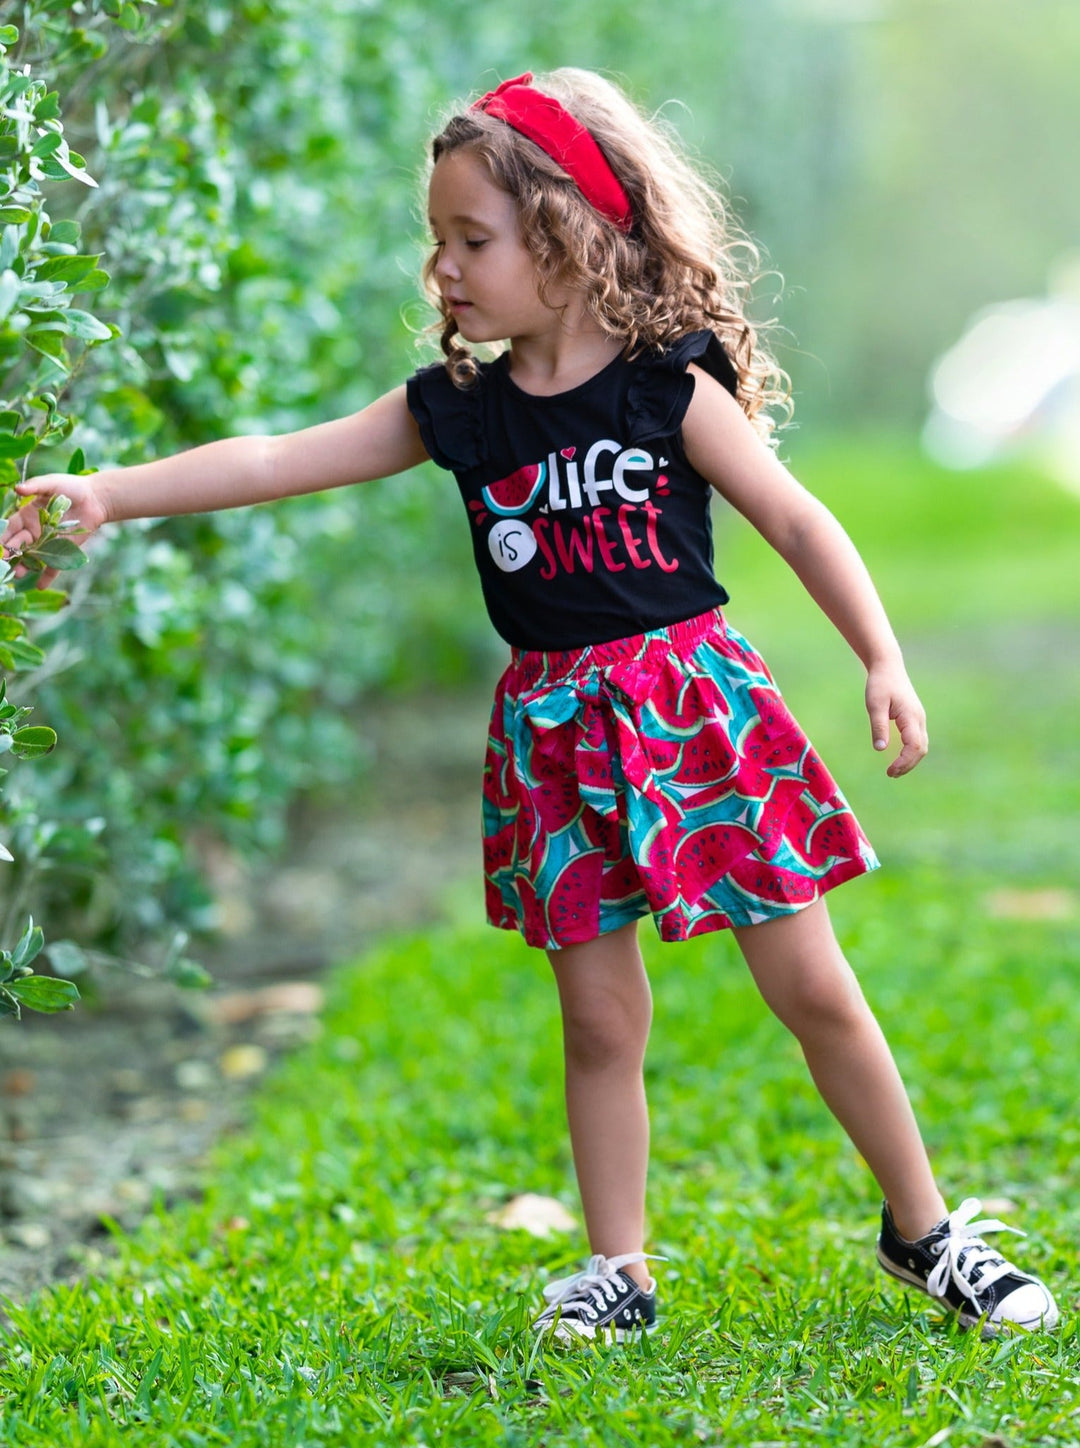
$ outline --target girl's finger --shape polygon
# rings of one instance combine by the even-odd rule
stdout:
[[[913,750],[905,747],[895,761],[888,767],[886,772],[888,777],[897,778],[909,772],[918,762],[922,756]]]
[[[903,747],[898,757],[887,770],[888,777],[899,777],[913,769],[927,753],[928,743],[925,726],[921,722],[901,717],[897,721]]]
[[[45,478],[31,479],[16,485],[15,492],[21,496],[27,496],[44,494],[53,494],[61,490],[58,484]]]
[[[890,728],[888,705],[867,704],[870,721],[873,746],[878,751],[884,750],[888,744]]]
[[[873,747],[880,752],[887,748],[890,736],[890,720],[893,701],[893,690],[881,681],[873,677],[868,677],[865,695],[865,705],[869,717]]]

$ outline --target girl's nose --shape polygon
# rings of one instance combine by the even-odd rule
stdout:
[[[444,245],[440,250],[439,256],[435,270],[437,276],[452,280],[460,279],[460,271],[450,252],[450,248]]]

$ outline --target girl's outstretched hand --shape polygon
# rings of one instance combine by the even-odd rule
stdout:
[[[896,722],[902,745],[901,752],[886,771],[889,777],[900,777],[915,767],[927,752],[928,742],[925,711],[902,664],[898,663],[871,666],[868,672],[865,696],[875,750],[885,750],[888,746],[891,720]]]
[[[20,576],[28,570],[17,561],[17,555],[37,543],[42,531],[39,497],[42,505],[54,496],[63,495],[72,501],[64,520],[79,524],[78,531],[72,531],[72,540],[83,546],[87,540],[109,517],[94,475],[44,474],[17,486],[16,491],[30,500],[8,519],[0,543],[5,560],[14,558],[16,576]],[[56,576],[56,570],[47,569],[40,575],[39,584],[46,587]]]

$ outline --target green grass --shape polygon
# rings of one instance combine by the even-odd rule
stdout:
[[[1080,1444],[1075,1177],[1080,1079],[1075,1040],[1076,921],[995,919],[986,896],[999,887],[1075,886],[1078,673],[1054,642],[1068,635],[1067,585],[1054,571],[1077,505],[1021,473],[1000,474],[997,525],[968,539],[965,508],[941,497],[942,476],[890,455],[887,508],[864,507],[852,529],[884,574],[935,729],[936,751],[910,780],[888,781],[868,742],[858,676],[805,605],[789,620],[782,576],[743,534],[722,537],[738,624],[761,644],[868,825],[888,868],[833,895],[836,926],[895,1047],[948,1195],[1009,1196],[1029,1237],[1008,1247],[1053,1282],[1064,1316],[1055,1334],[983,1342],[873,1268],[875,1184],[810,1088],[796,1048],[763,1008],[726,937],[661,948],[646,929],[657,1014],[647,1071],[654,1125],[650,1250],[662,1253],[664,1326],[650,1341],[617,1349],[538,1346],[528,1331],[544,1272],[568,1272],[586,1251],[580,1234],[544,1242],[487,1223],[492,1207],[525,1189],[576,1201],[563,1119],[557,1005],[544,960],[512,936],[455,921],[480,915],[473,884],[448,902],[445,928],[389,941],[336,974],[322,1039],[284,1063],[256,1100],[250,1127],[217,1151],[202,1202],[155,1214],[112,1262],[15,1310],[0,1369],[0,1441],[30,1445],[230,1445],[743,1445],[818,1444],[975,1448],[994,1434],[1011,1444]],[[948,596],[923,582],[905,602],[904,581],[922,576],[918,512],[953,528]],[[1027,608],[988,583],[1018,550],[1008,499],[1031,523],[1022,564],[1043,602]],[[802,471],[824,495],[856,461],[881,463],[881,449],[821,455]]]
[[[544,962],[512,938],[466,927],[391,942],[338,978],[323,1040],[288,1063],[261,1097],[252,1130],[220,1151],[204,1204],[154,1218],[103,1277],[51,1292],[15,1315],[0,1435],[19,1444],[188,1444],[820,1442],[918,1445],[946,1426],[959,1446],[999,1431],[1015,1442],[1072,1443],[1077,1394],[1073,1168],[1080,1136],[1067,938],[1059,928],[980,923],[977,899],[896,880],[852,886],[840,916],[843,936],[890,1031],[948,1190],[1011,1195],[1030,1234],[1022,1254],[1057,1285],[1067,1317],[1058,1335],[993,1343],[962,1336],[929,1304],[876,1274],[872,1262],[875,1186],[807,1085],[797,1051],[763,1009],[725,940],[651,951],[658,1014],[648,1073],[655,1128],[651,1248],[671,1258],[662,1271],[668,1326],[646,1345],[615,1350],[536,1349],[527,1330],[544,1267],[564,1272],[584,1249],[577,1237],[545,1244],[487,1225],[485,1215],[512,1192],[529,1189],[574,1200],[561,1106],[557,1013]]]

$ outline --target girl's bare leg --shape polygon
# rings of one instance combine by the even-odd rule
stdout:
[[[567,1113],[577,1176],[591,1251],[609,1257],[643,1250],[645,1191],[649,1143],[649,1127],[642,1071],[652,1012],[651,993],[637,941],[635,923],[586,943],[547,952],[558,984],[563,1019]],[[625,1269],[645,1287],[651,1279],[643,1262]]]
[[[898,1230],[910,1240],[925,1234],[946,1215],[908,1098],[888,1045],[835,938],[824,900],[799,912],[735,931],[738,943],[765,1001],[799,1041],[812,1076],[824,1099],[869,1166],[888,1201]]]

